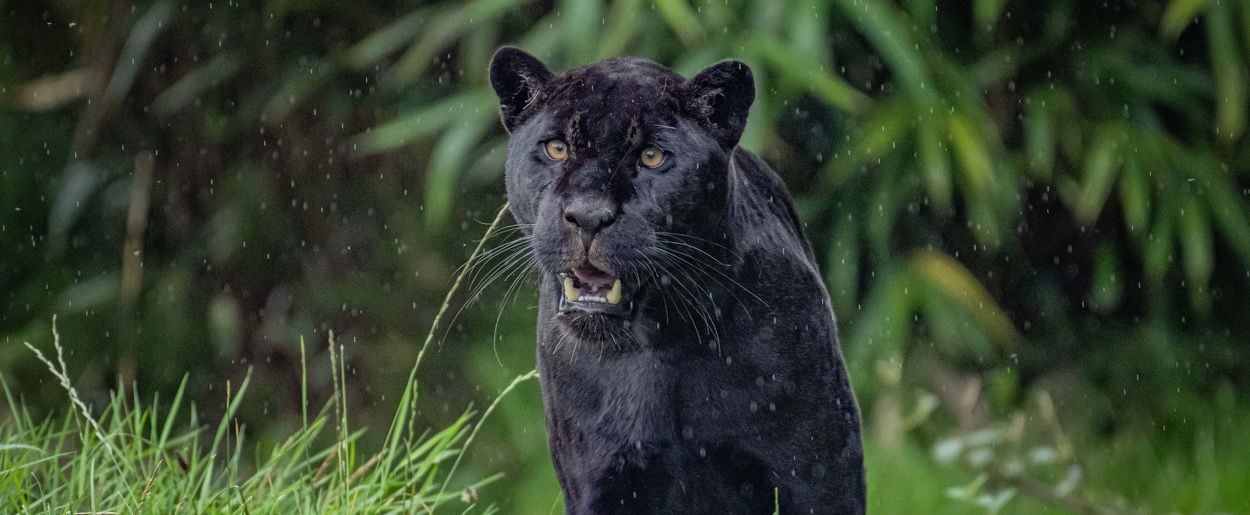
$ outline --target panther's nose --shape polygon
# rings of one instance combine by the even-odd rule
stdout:
[[[613,222],[616,214],[612,205],[605,201],[584,199],[575,199],[566,205],[563,211],[564,217],[568,222],[580,228],[586,236],[592,237],[599,231]]]

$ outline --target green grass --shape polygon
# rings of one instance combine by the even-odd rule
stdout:
[[[382,445],[373,451],[360,444],[368,429],[353,429],[345,389],[347,378],[343,345],[336,344],[332,332],[328,341],[335,393],[321,410],[310,410],[306,382],[302,382],[302,423],[294,432],[278,443],[253,442],[236,416],[249,387],[250,375],[237,385],[226,382],[225,407],[214,425],[206,424],[204,415],[186,400],[185,378],[166,408],[158,399],[146,403],[123,390],[111,393],[108,404],[97,412],[82,401],[65,366],[60,338],[53,318],[53,357],[26,343],[66,392],[69,400],[62,414],[38,421],[0,375],[8,411],[0,416],[0,511],[63,513],[393,513],[432,512],[444,506],[453,511],[492,510],[477,503],[477,489],[502,477],[497,474],[462,482],[455,473],[467,449],[501,399],[518,385],[537,376],[533,371],[516,377],[480,416],[469,410],[444,428],[416,433],[414,420],[418,398],[416,371],[464,275],[482,250],[480,242],[447,294],[423,344]],[[498,225],[506,205],[486,232],[482,243]],[[306,360],[301,369],[307,378]]]
[[[337,399],[278,445],[268,446],[248,442],[246,428],[234,423],[233,416],[249,386],[246,380],[230,393],[229,410],[215,426],[205,426],[196,408],[181,409],[184,390],[178,390],[172,408],[162,411],[157,403],[145,404],[121,391],[113,394],[103,413],[95,417],[74,408],[56,418],[36,422],[5,387],[12,417],[0,425],[0,510],[9,512],[230,513],[291,513],[416,511],[461,497],[461,491],[446,491],[447,465],[457,458],[471,428],[472,413],[466,413],[452,425],[403,443],[399,453],[363,455],[357,444],[364,430],[346,431],[347,422],[336,415]],[[479,481],[469,489],[496,480],[497,476]]]

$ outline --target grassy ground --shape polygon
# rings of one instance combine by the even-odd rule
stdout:
[[[226,411],[215,426],[205,425],[195,406],[184,405],[184,387],[178,390],[166,410],[158,398],[149,403],[117,391],[98,416],[82,402],[67,378],[58,337],[54,341],[55,357],[49,358],[33,347],[70,399],[62,415],[37,422],[5,382],[4,392],[9,411],[0,422],[0,511],[63,513],[213,513],[431,512],[445,504],[453,504],[455,512],[478,507],[476,490],[499,479],[499,475],[483,477],[466,486],[448,488],[464,453],[496,404],[492,404],[479,416],[469,411],[447,427],[418,433],[412,419],[417,398],[415,385],[401,401],[381,447],[365,452],[359,444],[366,431],[353,429],[341,387],[326,406],[312,414],[306,401],[303,425],[279,443],[251,442],[235,415],[249,387],[248,381],[226,387]],[[335,361],[337,382],[347,380],[341,353]],[[536,374],[518,376],[499,398]]]
[[[54,356],[45,360],[51,377],[65,385],[69,401],[60,417],[34,421],[7,385],[3,388],[8,409],[0,423],[0,511],[63,513],[269,513],[495,511],[495,504],[514,507],[507,512],[542,513],[563,509],[548,480],[545,488],[529,488],[523,507],[504,497],[535,478],[484,472],[483,463],[473,463],[451,481],[465,450],[479,430],[502,419],[486,419],[500,404],[491,404],[482,414],[466,413],[448,427],[419,433],[401,419],[412,415],[402,402],[383,448],[360,445],[366,432],[353,429],[341,396],[308,417],[307,422],[281,442],[253,442],[234,416],[249,387],[246,381],[226,391],[227,412],[216,425],[206,425],[195,407],[185,405],[181,388],[168,403],[156,398],[148,403],[120,391],[97,417],[81,404]],[[1250,412],[1237,408],[1231,391],[1212,399],[1211,416],[1187,427],[1125,432],[1074,442],[1080,477],[1066,487],[1037,480],[1037,472],[991,474],[968,460],[945,460],[917,433],[897,438],[870,429],[865,440],[871,513],[1250,513]],[[993,445],[999,465],[1011,462],[1010,442]],[[510,383],[498,400],[535,375],[527,373]],[[531,433],[528,438],[541,441],[541,434]],[[1070,491],[1056,501],[1060,488]]]
[[[229,393],[229,410],[217,425],[205,426],[193,406],[184,406],[180,390],[167,410],[119,391],[97,418],[70,401],[63,416],[43,421],[33,421],[7,386],[4,393],[9,409],[0,425],[0,510],[11,512],[201,512],[332,512],[493,511],[502,491],[512,491],[507,483],[522,477],[478,476],[466,487],[449,487],[449,480],[472,435],[489,419],[467,413],[449,427],[395,440],[396,448],[366,451],[358,444],[365,432],[352,430],[339,398],[311,416],[305,425],[275,446],[247,440],[247,429],[230,423],[247,389],[246,380]],[[1016,514],[1054,514],[1058,512],[1250,512],[1250,439],[1248,411],[1237,415],[1196,422],[1190,435],[1181,430],[1165,445],[1166,435],[1126,432],[1098,441],[1081,442],[1081,478],[1073,496],[1081,505],[1050,501],[1019,488],[1012,476],[989,480],[972,466],[944,465],[934,457],[933,448],[913,435],[894,441],[870,431],[865,441],[871,512],[878,514],[976,514],[995,511]],[[562,510],[556,491],[530,491],[531,504],[510,512],[546,512]],[[50,373],[61,381],[65,373],[54,366]]]

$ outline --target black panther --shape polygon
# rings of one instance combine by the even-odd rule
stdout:
[[[511,211],[532,247],[541,276],[537,331],[538,363],[551,454],[569,513],[772,513],[776,502],[783,513],[864,513],[865,489],[858,409],[839,350],[834,317],[812,253],[783,182],[762,160],[737,146],[755,95],[752,72],[744,62],[726,59],[687,80],[659,64],[640,58],[616,58],[556,74],[523,50],[505,46],[494,55],[489,79],[500,100],[502,121],[511,136],[506,165],[506,187]]]

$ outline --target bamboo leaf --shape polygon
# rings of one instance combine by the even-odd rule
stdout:
[[[947,117],[950,140],[958,159],[963,176],[970,190],[968,194],[974,196],[979,196],[987,194],[995,188],[994,166],[984,139],[968,117],[958,112],[953,112]]]
[[[799,56],[811,63],[832,63],[828,44],[829,34],[828,14],[830,3],[823,0],[802,0],[794,2],[791,6],[789,34],[790,46],[793,50],[795,55]]]
[[[833,227],[827,244],[826,279],[828,283],[830,295],[836,311],[850,312],[854,306],[859,294],[860,258],[860,234],[858,220],[853,216],[839,216],[833,222]]]
[[[1047,105],[1047,95],[1034,95],[1026,98],[1025,115],[1023,126],[1025,141],[1025,150],[1028,161],[1028,169],[1033,176],[1046,181],[1052,176],[1055,162],[1056,147],[1054,119]]]
[[[1193,305],[1200,312],[1207,312],[1210,308],[1209,281],[1214,267],[1213,245],[1211,239],[1211,230],[1204,207],[1193,195],[1185,195],[1181,201],[1179,214],[1180,228],[1180,239],[1184,260],[1184,264]]]
[[[445,14],[428,7],[416,9],[402,16],[385,27],[374,32],[359,42],[347,49],[342,58],[344,65],[353,69],[362,70],[370,67],[404,45],[410,43],[421,34],[421,30],[426,27],[428,21],[440,19]]]
[[[1111,243],[1105,242],[1097,247],[1094,253],[1093,268],[1091,272],[1089,302],[1090,307],[1094,310],[1101,313],[1109,313],[1119,306],[1123,295],[1124,284],[1124,278],[1121,273],[1116,251]]]
[[[138,74],[145,66],[144,62],[148,51],[161,32],[167,28],[175,10],[170,1],[161,1],[151,5],[135,23],[131,29],[106,88],[106,98],[115,103],[120,102],[129,92]]]
[[[281,84],[276,91],[265,104],[261,113],[261,122],[275,124],[285,119],[294,109],[300,105],[327,80],[331,77],[333,70],[333,65],[327,62],[316,63],[311,67],[299,65],[290,66],[282,75]]]
[[[908,177],[903,177],[903,167],[887,165],[880,166],[880,172],[884,173],[880,181],[873,183],[871,191],[864,192],[869,199],[864,208],[867,217],[865,221],[865,236],[869,243],[871,252],[880,259],[890,256],[890,245],[899,213],[903,210],[901,205],[911,200],[915,195],[910,193],[904,185],[911,183]]]
[[[870,371],[876,361],[901,355],[904,351],[904,345],[911,333],[912,315],[915,308],[916,296],[912,275],[905,267],[889,268],[882,273],[865,300],[863,311],[859,313],[847,339],[847,367],[853,370]],[[879,378],[870,372],[858,375],[857,390],[871,392],[880,387]]]
[[[1157,284],[1162,282],[1173,260],[1172,250],[1175,242],[1175,229],[1177,208],[1174,194],[1164,190],[1159,207],[1156,212],[1156,217],[1147,234],[1145,251],[1143,257],[1143,267],[1146,277]]]
[[[1213,72],[1215,79],[1216,132],[1218,137],[1227,142],[1236,141],[1245,129],[1247,110],[1246,64],[1238,54],[1228,2],[1217,1],[1211,4],[1206,19],[1206,23]]]
[[[1140,233],[1146,229],[1149,221],[1149,214],[1151,205],[1150,192],[1149,172],[1142,162],[1145,157],[1139,151],[1135,151],[1126,153],[1119,181],[1119,199],[1128,228],[1131,233]]]
[[[974,16],[979,25],[978,29],[982,30],[986,32],[991,32],[1006,4],[1006,0],[975,0],[973,4]]]
[[[637,27],[638,14],[641,4],[641,0],[620,0],[612,2],[607,19],[608,24],[599,40],[598,51],[595,57],[599,59],[614,57],[622,54],[634,37]]]
[[[1222,232],[1224,241],[1240,256],[1242,262],[1246,267],[1250,267],[1250,216],[1247,212],[1245,195],[1224,165],[1214,163],[1191,160],[1186,161],[1195,175],[1201,178],[1205,198],[1209,210]]]
[[[946,254],[935,251],[922,250],[913,254],[909,261],[909,267],[915,274],[965,307],[972,316],[979,322],[981,330],[995,341],[1005,345],[1015,344],[1019,337],[1009,318],[989,293],[963,265]]]
[[[560,4],[560,11],[564,24],[563,33],[570,64],[580,64],[588,62],[595,57],[596,46],[595,41],[603,26],[602,7],[600,0],[562,0]]]
[[[1208,0],[1172,0],[1168,5],[1163,14],[1160,21],[1160,31],[1167,39],[1175,39],[1201,12],[1207,6]]]
[[[686,0],[655,0],[654,3],[663,19],[674,31],[687,47],[694,46],[706,39],[706,34],[697,16]]]
[[[1244,46],[1243,50],[1248,59],[1250,59],[1250,4],[1244,2],[1234,3],[1238,10],[1240,31],[1242,35],[1242,41]]]
[[[356,153],[362,156],[377,154],[395,149],[442,130],[445,126],[475,110],[488,109],[495,113],[495,98],[492,92],[480,89],[444,99],[420,110],[384,124],[368,132],[358,135]]]
[[[430,158],[430,165],[426,175],[426,184],[425,207],[427,225],[432,228],[445,227],[456,193],[456,183],[465,162],[486,132],[496,121],[493,110],[480,109],[467,112],[459,119],[459,123],[452,124],[437,144]]]
[[[912,38],[912,32],[904,14],[889,4],[881,0],[839,0],[838,4],[846,15],[850,18],[890,65],[892,72],[897,75],[895,82],[917,100],[932,101],[935,94],[918,45]]]
[[[234,52],[227,51],[215,56],[204,65],[190,72],[159,95],[152,103],[153,111],[159,116],[170,116],[192,102],[206,91],[217,86],[231,77],[239,70],[242,64]]]
[[[859,123],[850,140],[829,163],[823,173],[822,179],[826,190],[846,180],[859,168],[880,157],[895,147],[899,139],[903,137],[910,125],[908,106],[902,101],[896,100],[888,104],[881,105],[874,109],[866,119]]]
[[[949,160],[946,150],[942,144],[942,138],[940,134],[941,122],[932,116],[923,117],[917,128],[917,141],[922,169],[928,194],[938,212],[948,213],[952,205],[952,180],[950,175]]]
[[[798,85],[830,104],[853,113],[860,113],[872,103],[870,98],[853,87],[844,80],[825,69],[824,65],[816,65],[772,38],[760,38],[751,46],[766,62],[786,80]]]
[[[1121,163],[1121,131],[1113,127],[1105,126],[1096,134],[1084,164],[1082,172],[1084,182],[1074,203],[1074,215],[1080,223],[1089,224],[1097,219],[1112,188]]]
[[[423,32],[423,37],[407,50],[386,76],[387,81],[395,85],[405,84],[424,74],[433,61],[438,52],[452,44],[460,37],[476,25],[493,21],[509,9],[518,6],[518,0],[474,0],[440,17],[430,30]]]

